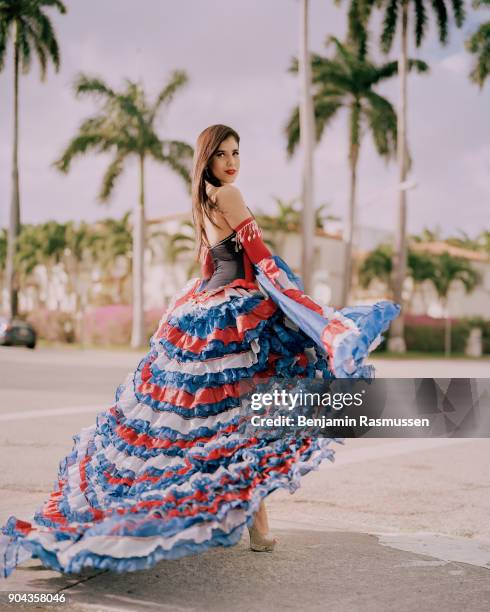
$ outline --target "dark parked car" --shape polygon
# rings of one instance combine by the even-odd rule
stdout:
[[[31,324],[26,321],[17,318],[11,319],[4,317],[0,317],[0,345],[6,346],[19,345],[23,345],[29,348],[35,348],[37,336],[35,331]]]

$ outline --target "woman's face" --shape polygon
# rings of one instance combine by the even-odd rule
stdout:
[[[213,175],[219,180],[221,184],[233,183],[237,178],[240,166],[239,150],[239,146],[234,136],[230,136],[221,142],[217,150],[210,160],[209,167]]]

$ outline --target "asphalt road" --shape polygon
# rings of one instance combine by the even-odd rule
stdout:
[[[69,577],[44,569],[35,559],[21,567],[7,581],[0,581],[0,595],[6,591],[63,592],[69,596],[71,610],[287,610],[381,611],[428,611],[440,607],[450,611],[490,609],[490,477],[488,472],[489,440],[347,439],[345,446],[335,445],[336,459],[303,479],[302,487],[293,495],[277,491],[267,499],[272,530],[280,542],[274,554],[250,553],[245,538],[235,548],[211,550],[203,555],[159,564],[151,570],[120,576],[92,571]],[[92,422],[96,413],[112,405],[115,389],[144,354],[120,352],[0,348],[0,524],[11,515],[27,519],[46,497],[56,476],[58,462],[71,448],[73,434]],[[489,361],[376,361],[378,376],[488,376]]]

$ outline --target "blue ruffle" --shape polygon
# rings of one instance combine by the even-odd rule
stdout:
[[[113,408],[97,415],[96,425],[75,436],[73,450],[59,463],[58,478],[64,487],[55,486],[58,511],[74,532],[63,531],[41,508],[35,515],[34,527],[46,529],[58,541],[86,542],[86,546],[63,567],[55,553],[42,546],[34,531],[27,537],[17,531],[14,517],[1,532],[5,535],[0,541],[0,571],[9,574],[17,563],[30,555],[36,556],[47,566],[63,572],[78,572],[85,566],[121,572],[150,568],[161,559],[174,559],[201,552],[213,546],[231,546],[237,543],[246,525],[250,525],[262,499],[280,487],[295,492],[303,475],[317,468],[324,458],[334,461],[334,451],[328,446],[332,441],[343,443],[343,439],[314,439],[289,436],[276,439],[269,437],[246,438],[240,428],[238,415],[205,425],[200,419],[222,414],[241,405],[239,397],[216,395],[218,401],[192,402],[187,400],[203,389],[217,390],[265,372],[272,377],[330,378],[345,374],[354,365],[353,376],[365,375],[369,369],[362,363],[374,341],[399,311],[399,306],[380,301],[377,305],[343,309],[340,314],[354,322],[357,330],[335,345],[331,364],[322,340],[322,333],[329,320],[285,295],[273,280],[256,266],[261,291],[248,289],[244,292],[217,292],[212,298],[220,302],[207,309],[189,300],[185,315],[171,308],[151,340],[150,349],[124,384],[118,387]],[[177,540],[168,551],[159,546],[148,556],[121,558],[96,554],[90,550],[91,537],[109,536],[149,538],[177,536],[190,526],[212,522],[212,533],[208,540],[199,543],[187,539]],[[197,374],[166,370],[160,355],[191,365],[253,350],[258,361],[249,366],[226,367]],[[191,408],[154,399],[149,392],[141,391],[143,370],[151,389],[175,389],[189,402]],[[266,299],[273,300],[269,317],[259,314],[253,328],[237,333],[237,318],[250,313]],[[293,285],[304,291],[302,282],[280,257],[274,256],[275,263]],[[191,418],[196,420],[184,434],[160,418],[167,413],[188,423]],[[232,509],[243,511],[243,520],[227,534],[224,529],[224,519]],[[228,343],[210,339],[214,331],[232,328],[237,339]],[[77,479],[69,476],[86,457],[84,490]],[[172,458],[173,465],[159,468],[145,463],[157,456]],[[165,449],[151,447],[151,440],[170,442]],[[136,506],[142,502],[156,502],[156,508],[149,510]],[[138,436],[148,435],[149,447],[138,444]],[[141,418],[150,411],[138,409],[138,403],[149,407],[154,416]],[[180,295],[192,299],[189,282]],[[132,470],[133,458],[142,460],[141,466]],[[105,512],[103,519],[94,520],[96,510]],[[169,518],[176,509],[190,513]],[[121,425],[129,435],[126,440],[119,435]],[[183,442],[194,442],[185,448],[178,447]],[[142,475],[154,479],[141,480]]]

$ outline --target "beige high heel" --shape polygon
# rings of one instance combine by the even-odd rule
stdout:
[[[250,538],[250,549],[255,552],[272,552],[277,542],[275,538],[271,539],[267,538],[259,532],[257,528],[253,524],[252,527],[248,527]]]

